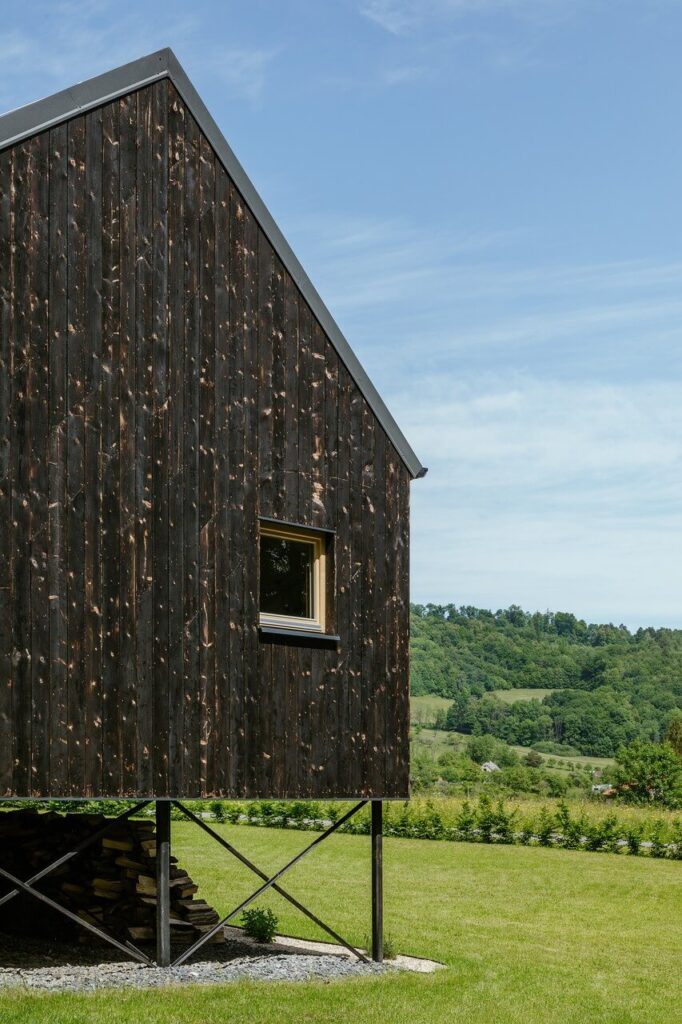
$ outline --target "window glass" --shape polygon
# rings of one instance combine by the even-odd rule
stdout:
[[[312,589],[315,548],[313,543],[263,534],[260,543],[260,607],[262,613],[312,619],[314,613]]]

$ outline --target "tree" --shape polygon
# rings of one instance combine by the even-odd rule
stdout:
[[[655,744],[637,740],[626,747],[621,747],[617,753],[616,784],[622,796],[632,802],[655,801],[674,806],[682,802],[682,761],[669,743]]]
[[[665,737],[666,742],[672,747],[678,758],[682,758],[682,712],[676,711],[673,715],[668,726]]]
[[[524,759],[525,764],[530,767],[537,768],[543,764],[543,759],[539,752],[534,750],[530,750]]]
[[[467,755],[470,759],[478,764],[482,764],[493,759],[497,743],[493,736],[487,735],[481,736],[473,736],[468,740],[466,750]]]

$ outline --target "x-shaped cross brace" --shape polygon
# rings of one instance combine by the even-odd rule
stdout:
[[[188,818],[197,824],[229,852],[263,880],[263,884],[179,956],[171,966],[178,966],[190,958],[196,951],[213,937],[227,923],[267,890],[271,888],[303,913],[311,920],[363,962],[368,962],[366,957],[285,890],[277,884],[278,880],[320,843],[339,828],[365,805],[368,801],[362,800],[328,828],[276,873],[270,877],[179,802],[173,801],[174,805]]]

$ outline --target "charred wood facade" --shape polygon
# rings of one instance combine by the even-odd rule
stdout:
[[[171,79],[162,79],[11,145],[0,153],[0,796],[285,797],[405,796],[408,791],[408,641],[409,469]],[[259,630],[259,517],[332,530],[327,608],[336,642],[271,637]]]

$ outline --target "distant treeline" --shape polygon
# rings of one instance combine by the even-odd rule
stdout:
[[[436,694],[453,701],[447,716],[447,727],[460,732],[493,735],[509,743],[527,746],[546,740],[566,744],[592,756],[613,756],[620,745],[636,739],[662,740],[675,709],[682,709],[682,630],[645,628],[632,633],[624,626],[589,624],[566,612],[529,613],[517,606],[495,612],[468,606],[427,604],[412,606],[411,689],[414,695]],[[494,689],[547,688],[559,691],[541,699],[508,704],[488,695]]]

